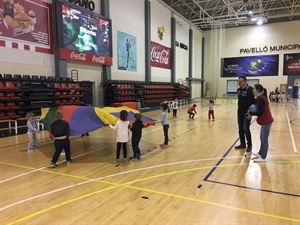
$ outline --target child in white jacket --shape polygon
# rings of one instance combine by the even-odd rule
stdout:
[[[128,119],[127,121],[128,113],[126,110],[122,110],[120,113],[120,120],[118,120],[115,126],[110,125],[111,128],[117,131],[117,145],[116,158],[115,162],[116,166],[119,165],[119,159],[120,155],[121,147],[122,146],[124,158],[124,162],[128,162],[127,155],[127,143],[129,140],[129,127],[130,127]]]

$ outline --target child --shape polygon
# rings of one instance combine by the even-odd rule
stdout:
[[[161,108],[162,111],[160,119],[155,122],[157,123],[161,123],[163,125],[164,139],[164,143],[159,146],[162,148],[167,148],[169,147],[168,143],[169,141],[168,132],[169,126],[167,112],[168,112],[169,114],[170,110],[167,104],[163,103],[162,103],[160,108]]]
[[[27,125],[28,129],[27,133],[29,138],[29,142],[27,150],[27,152],[33,152],[33,150],[37,147],[36,144],[36,132],[38,132],[39,131],[37,123],[39,120],[34,118],[33,119],[34,115],[32,112],[27,112],[26,116],[27,120]]]
[[[177,98],[175,98],[172,105],[173,113],[173,118],[177,118],[177,114],[178,104]]]
[[[127,155],[127,143],[129,140],[129,134],[128,130],[130,125],[128,119],[127,121],[128,113],[126,110],[122,110],[120,113],[120,120],[118,120],[115,126],[110,125],[111,128],[117,131],[117,147],[116,158],[115,163],[117,167],[119,164],[119,160],[121,148],[122,145],[124,160],[124,162],[128,162]]]
[[[129,158],[132,160],[135,160],[140,159],[140,155],[141,153],[139,147],[139,143],[141,139],[142,135],[142,129],[144,126],[142,121],[141,120],[141,115],[140,113],[136,113],[134,116],[136,120],[132,125],[133,126],[129,129],[132,131],[132,143],[133,157]]]
[[[63,149],[65,153],[66,163],[67,165],[71,164],[73,161],[71,158],[70,143],[69,139],[70,131],[69,123],[63,120],[63,113],[61,110],[57,110],[55,114],[55,116],[56,120],[51,124],[50,130],[50,134],[54,141],[55,152],[52,158],[51,165],[52,169],[58,166],[57,161]]]
[[[190,107],[187,112],[189,115],[189,119],[195,120],[194,119],[195,114],[197,114],[197,113],[195,109],[197,106],[196,104],[192,104],[194,105]]]
[[[209,100],[209,107],[208,116],[210,121],[211,115],[214,122],[215,119],[214,114],[214,107],[213,109],[214,105],[214,101],[213,100]]]

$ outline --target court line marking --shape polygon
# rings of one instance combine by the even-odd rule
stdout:
[[[204,167],[200,168],[196,168],[178,171],[174,171],[169,173],[161,174],[156,175],[131,181],[121,184],[114,183],[108,182],[115,186],[105,188],[97,191],[86,194],[52,206],[20,218],[9,223],[6,225],[13,225],[19,222],[23,221],[52,210],[68,204],[77,201],[105,191],[120,187],[125,187],[136,190],[140,190],[161,195],[192,201],[202,203],[208,205],[218,206],[222,208],[231,209],[238,211],[245,212],[257,215],[278,219],[300,223],[300,219],[291,218],[277,215],[268,213],[265,213],[257,211],[230,206],[222,204],[198,199],[179,195],[162,192],[150,189],[132,186],[128,186],[134,183],[151,179],[164,176],[187,172],[210,168],[212,167]],[[240,164],[231,164],[227,165],[223,165],[219,167],[241,166]],[[300,162],[299,160],[295,162]],[[86,179],[88,178],[83,178]]]
[[[28,175],[32,173],[36,172],[49,167],[50,166],[44,166],[46,167],[42,167],[29,172],[24,173],[13,177],[11,177],[5,180],[0,181],[0,185],[1,184],[8,181],[24,176]],[[85,155],[92,153],[107,147],[113,146],[116,144],[114,143],[100,148],[94,149],[96,150],[91,151],[78,155],[74,157],[71,158],[75,159]],[[160,127],[153,130],[146,132],[143,133],[143,135],[144,135],[163,129]],[[180,120],[178,121],[174,121],[176,122],[171,124],[174,124],[179,123],[184,121],[186,120]],[[59,164],[65,161],[66,160],[63,160],[59,162],[57,163]],[[27,168],[29,167],[25,167],[23,168]]]
[[[8,181],[10,181],[17,178],[28,175],[32,173],[40,171],[44,169],[49,168],[49,166],[45,166],[25,173],[17,175],[13,177],[7,178],[9,179],[2,180],[1,179],[0,184],[4,183]],[[82,156],[95,152],[104,148],[106,148],[115,144],[109,144],[111,145],[104,146],[100,148],[95,149],[95,150],[84,153],[71,158],[75,159]],[[32,167],[22,166],[20,164],[20,168],[31,169],[32,169]],[[12,164],[8,163],[0,162],[0,164],[12,165],[16,165],[17,164]],[[66,161],[64,160],[60,161],[57,163],[59,164]]]
[[[160,129],[158,128],[156,129],[154,130],[156,130]],[[180,122],[178,121],[174,123]],[[89,152],[90,153],[85,153],[87,154],[91,153]],[[84,154],[83,154],[81,155],[86,155]],[[183,121],[185,121],[184,119]],[[152,130],[151,132],[153,132]],[[229,156],[228,158],[230,158]],[[96,150],[95,149],[95,151],[96,151]],[[77,155],[77,157],[78,157],[78,156]],[[219,158],[218,157],[218,159],[219,159]]]
[[[75,187],[95,181],[98,182],[111,185],[120,185],[115,183],[107,181],[100,181],[100,180],[117,176],[125,174],[130,173],[161,167],[174,165],[183,164],[194,162],[207,161],[214,160],[220,158],[210,158],[206,159],[192,160],[187,161],[183,161],[172,163],[164,164],[148,167],[132,170],[110,175],[93,179],[88,178],[79,176],[62,173],[49,170],[45,170],[41,172],[43,172],[58,175],[62,175],[62,176],[85,180],[84,182],[79,183],[72,185],[67,186],[38,195],[25,199],[13,203],[0,208],[0,211],[2,211],[16,205],[41,197],[64,190],[74,187]],[[199,168],[195,168],[184,170],[170,172],[168,173],[160,174],[127,182],[128,183],[133,183],[141,181],[169,175],[192,171],[196,170],[209,169],[217,167],[223,167],[240,166],[240,164],[225,164],[227,165],[201,167]],[[0,162],[0,164],[8,165],[23,168],[29,169],[33,169],[34,168],[28,167],[27,167],[15,164]],[[239,158],[239,156],[234,156],[236,157],[227,157],[227,159],[232,159]],[[300,161],[290,161],[293,162],[300,162]],[[255,190],[259,190],[261,189],[257,189]],[[294,156],[295,158],[295,155],[291,155]]]
[[[290,135],[293,147],[294,152],[297,153],[298,153],[296,145],[294,139],[292,128],[291,128],[289,116],[287,110],[286,112],[286,116],[288,124],[289,130]]]

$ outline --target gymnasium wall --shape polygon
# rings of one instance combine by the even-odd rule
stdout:
[[[112,20],[113,54],[112,79],[133,80],[137,80],[144,81],[145,77],[145,49],[144,45],[145,41],[144,14],[144,1],[132,1],[110,0],[110,17]],[[31,74],[51,76],[55,76],[54,59],[54,55],[21,50],[5,47],[0,47],[0,74],[8,73],[17,74]],[[155,0],[151,0],[151,40],[167,47],[171,47],[171,18],[172,14],[170,10],[166,8]],[[118,70],[117,37],[117,31],[121,31],[136,37],[137,41],[137,72],[132,72]],[[76,69],[79,74],[79,81],[88,80],[95,83],[95,88],[94,92],[95,98],[95,105],[99,105],[100,100],[96,95],[102,94],[97,90],[100,90],[100,85],[102,66],[76,63],[72,62],[67,62],[67,69],[68,77],[71,77],[71,70]],[[176,46],[176,76],[175,80],[188,78],[188,51],[180,48]],[[194,38],[193,45],[198,49],[192,53],[194,58],[193,69],[193,76],[200,77],[201,44],[202,32],[194,28]],[[190,26],[184,21],[175,15],[177,21],[176,28],[177,29],[176,40],[189,46],[189,30]],[[171,70],[154,67],[151,67],[151,81],[159,81],[170,82]],[[157,36],[157,28],[164,25],[165,29],[163,40],[159,40]],[[200,97],[200,85],[194,86],[193,98]],[[94,11],[100,14],[100,1],[94,0],[96,6]],[[45,2],[52,3],[52,0],[45,0]]]
[[[261,84],[266,87],[268,91],[273,90],[281,84],[287,84],[287,76],[283,76],[283,55],[289,53],[294,53],[299,52],[299,50],[275,51],[263,53],[247,54],[240,54],[240,48],[248,48],[270,46],[276,46],[292,44],[299,44],[300,36],[300,21],[291,21],[289,22],[285,22],[273,24],[265,24],[261,26],[248,26],[244,27],[223,29],[221,34],[222,40],[217,43],[220,44],[219,55],[220,55],[216,60],[211,61],[215,51],[211,50],[215,44],[215,40],[211,37],[214,35],[213,31],[208,31],[204,32],[205,44],[204,74],[206,82],[212,82],[212,89],[217,95],[219,97],[226,93],[227,89],[227,80],[238,79],[236,78],[221,78],[221,58],[232,57],[237,57],[259,55],[264,55],[279,54],[279,65],[278,76],[269,76],[247,77],[250,79],[258,79]],[[214,71],[213,68],[217,68]],[[217,82],[213,82],[213,81],[217,80]]]

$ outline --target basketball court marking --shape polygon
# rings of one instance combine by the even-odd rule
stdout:
[[[124,185],[131,184],[138,182],[156,178],[166,176],[182,173],[200,170],[207,169],[211,169],[213,170],[219,167],[223,168],[225,167],[240,166],[240,164],[233,164],[219,165],[211,166],[196,168],[189,169],[165,173],[143,178],[136,180],[130,181],[123,184],[119,184],[111,182],[105,181],[101,181],[104,179],[119,176],[125,174],[156,168],[181,164],[184,164],[193,162],[197,162],[215,160],[220,158],[207,158],[209,159],[190,160],[158,165],[154,166],[141,168],[133,170],[126,171],[97,178],[93,179],[57,172],[49,170],[39,170],[42,172],[59,175],[84,180],[86,181],[79,183],[71,185],[38,195],[10,204],[0,208],[0,211],[2,211],[16,205],[35,199],[74,187],[78,187],[78,186],[92,182],[97,182],[106,184],[113,185],[117,187]],[[8,165],[23,168],[30,169],[34,169],[34,168],[13,164],[8,163],[0,162],[0,164]],[[234,186],[239,186],[237,185],[208,180],[207,178],[203,178],[204,181],[212,182]],[[232,157],[227,157],[227,159],[233,159],[241,157],[239,156]],[[291,156],[295,157],[295,155],[278,155],[277,157],[287,156]],[[263,190],[249,187],[250,189],[261,191]],[[290,161],[295,163],[299,163],[300,161]],[[248,187],[241,186],[241,187],[248,188]],[[267,191],[270,192],[275,193],[277,192]],[[292,194],[286,194],[287,195],[294,195]],[[296,195],[296,197],[300,197],[300,196]]]
[[[172,197],[191,201],[198,202],[203,204],[216,206],[220,207],[234,210],[263,216],[288,221],[300,223],[300,219],[285,217],[273,214],[259,212],[259,211],[250,210],[226,205],[218,203],[207,201],[197,199],[179,195],[167,193],[145,188],[130,186],[130,185],[137,182],[151,179],[164,176],[181,173],[204,169],[210,168],[212,167],[204,167],[200,168],[195,168],[186,170],[170,172],[170,173],[161,174],[128,182],[121,184],[114,183],[110,182],[104,182],[106,183],[110,183],[115,186],[105,188],[100,190],[83,195],[61,203],[55,205],[26,216],[9,223],[6,225],[12,225],[22,221],[27,220],[33,217],[44,213],[60,207],[74,202],[103,192],[109,190],[120,187],[125,187],[136,190],[140,190],[169,197]],[[230,164],[228,165],[219,166],[219,167],[240,166],[240,164]],[[295,161],[298,162],[300,161]],[[83,178],[86,179],[88,178]]]
[[[40,167],[42,168],[35,169],[29,172],[24,173],[13,177],[11,177],[5,180],[0,181],[0,184],[17,178],[33,173],[49,167],[50,166],[46,166],[44,167]],[[88,154],[95,152],[104,148],[105,148],[116,145],[115,144],[115,143],[99,148],[96,149],[73,157],[75,159]],[[154,132],[158,130],[160,130],[163,128],[159,127],[161,128],[157,128],[151,131],[145,132],[142,134],[145,135]],[[176,122],[171,124],[174,124],[179,123],[184,121],[186,120],[180,120],[178,121],[174,121]],[[66,160],[61,160],[63,161],[58,162],[58,164],[65,161]],[[30,168],[25,166],[24,166],[23,168]],[[43,141],[46,139],[42,139]]]
[[[287,110],[286,112],[286,116],[289,129],[290,134],[293,147],[294,152],[297,153],[298,153],[297,148],[295,143],[292,129],[290,124],[290,120]]]
[[[33,169],[34,168],[30,167],[24,166],[19,165],[20,168],[28,169],[32,169],[34,170],[22,174],[16,175],[18,176],[11,177],[7,179],[0,181],[0,184],[4,183],[23,176],[39,171],[40,171],[46,168],[49,168],[49,166],[45,166],[37,169]],[[91,153],[98,151],[104,148],[110,147],[111,146],[115,144],[111,144],[100,148],[96,148],[96,149],[73,157],[74,159]],[[16,165],[17,164],[13,164],[2,162],[0,162],[0,164],[12,165]],[[59,164],[66,161],[64,160],[60,161],[57,163]]]

